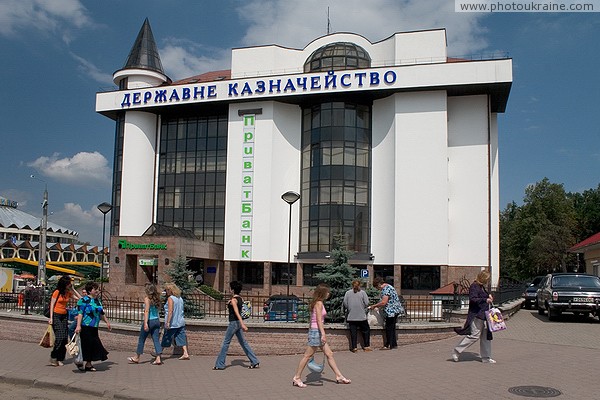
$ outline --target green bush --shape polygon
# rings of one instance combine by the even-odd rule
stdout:
[[[201,285],[199,288],[202,292],[208,295],[217,300],[222,300],[224,296],[223,293],[222,293],[210,286],[206,285]]]

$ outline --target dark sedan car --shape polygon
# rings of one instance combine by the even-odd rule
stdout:
[[[600,316],[600,277],[592,275],[575,273],[554,273],[546,276],[540,285],[537,296],[538,314],[543,315],[546,311],[550,320],[554,320],[563,312],[570,312],[576,315],[582,315],[587,316],[591,315]]]
[[[537,302],[537,291],[541,282],[546,276],[536,276],[528,286],[522,296],[524,300],[523,305],[524,308],[529,309],[533,307],[531,306],[536,306]]]

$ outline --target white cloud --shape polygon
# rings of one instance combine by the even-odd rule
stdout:
[[[327,7],[330,7],[331,32],[353,32],[363,35],[372,42],[380,41],[398,32],[439,28],[447,28],[449,56],[463,56],[481,53],[488,46],[484,37],[485,29],[479,24],[486,14],[454,12],[454,0],[432,1],[402,0],[331,0],[325,3],[320,0],[291,1],[287,0],[249,0],[237,9],[240,19],[249,25],[241,41],[242,45],[250,46],[274,44],[295,48],[303,48],[313,40],[327,33]],[[220,49],[208,48],[188,40],[169,38],[159,50],[160,56],[167,75],[176,80],[206,72],[230,68],[230,49]],[[261,10],[259,19],[256,10]]]
[[[171,79],[176,80],[193,76],[206,72],[230,68],[230,49],[216,49],[204,48],[190,41],[171,38],[166,40],[166,45],[162,48],[158,50],[166,73]],[[201,57],[196,54],[203,54]]]
[[[9,36],[13,36],[22,31],[30,31],[34,29],[42,32],[49,33],[58,34],[65,43],[70,43],[73,29],[85,26],[89,27],[95,25],[88,15],[88,11],[79,0],[3,0],[0,4],[0,35]]]
[[[481,52],[488,45],[482,35],[486,32],[479,23],[486,14],[470,13],[454,13],[454,0],[434,1],[404,0],[332,0],[325,2],[318,0],[307,0],[295,2],[283,0],[250,0],[238,9],[239,17],[250,25],[243,41],[247,45],[277,44],[297,48],[302,48],[315,38],[327,34],[327,6],[330,10],[331,32],[353,32],[363,35],[372,42],[380,41],[397,32],[437,28],[447,28],[449,55],[459,56]],[[260,10],[260,18],[256,18],[256,10]]]
[[[111,169],[108,164],[108,160],[101,154],[97,152],[81,152],[76,154],[71,158],[59,158],[60,154],[56,153],[49,157],[40,157],[27,165],[36,169],[42,175],[79,186],[90,187],[100,185],[105,186],[109,186],[111,182]]]
[[[105,85],[114,86],[114,83],[112,78],[112,74],[106,73],[102,71],[92,63],[81,57],[71,52],[71,56],[79,63],[78,70],[95,81]]]
[[[96,245],[101,246],[102,240],[102,235],[103,215],[95,206],[88,210],[83,209],[81,205],[73,203],[65,203],[63,209],[52,213],[51,220],[55,223],[66,228],[74,230],[78,232],[80,241],[85,242],[90,242],[91,245]],[[110,213],[107,217],[107,231],[110,221]]]

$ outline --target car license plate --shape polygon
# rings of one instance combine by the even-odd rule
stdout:
[[[582,297],[574,297],[573,300],[574,302],[583,303],[592,303],[594,302],[594,298]]]

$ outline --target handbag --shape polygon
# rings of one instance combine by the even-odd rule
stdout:
[[[488,328],[490,332],[496,332],[501,331],[507,329],[505,322],[500,310],[497,308],[490,306],[490,309],[486,310],[485,313],[486,319],[488,324]]]
[[[240,315],[243,320],[250,318],[252,311],[252,309],[251,302],[247,300],[242,302],[241,312]]]
[[[320,373],[323,371],[324,367],[325,360],[325,356],[323,356],[323,360],[321,364],[317,363],[314,358],[314,354],[309,361],[308,360],[307,368],[313,372]]]
[[[161,347],[166,348],[170,347],[172,346],[173,338],[174,331],[170,329],[164,329],[164,330],[161,341]]]
[[[70,356],[76,356],[78,355],[80,351],[79,338],[79,333],[75,333],[73,336],[66,345],[66,349]]]
[[[55,335],[53,330],[52,325],[48,325],[47,329],[44,334],[39,344],[41,347],[48,348],[53,347],[55,340]]]

